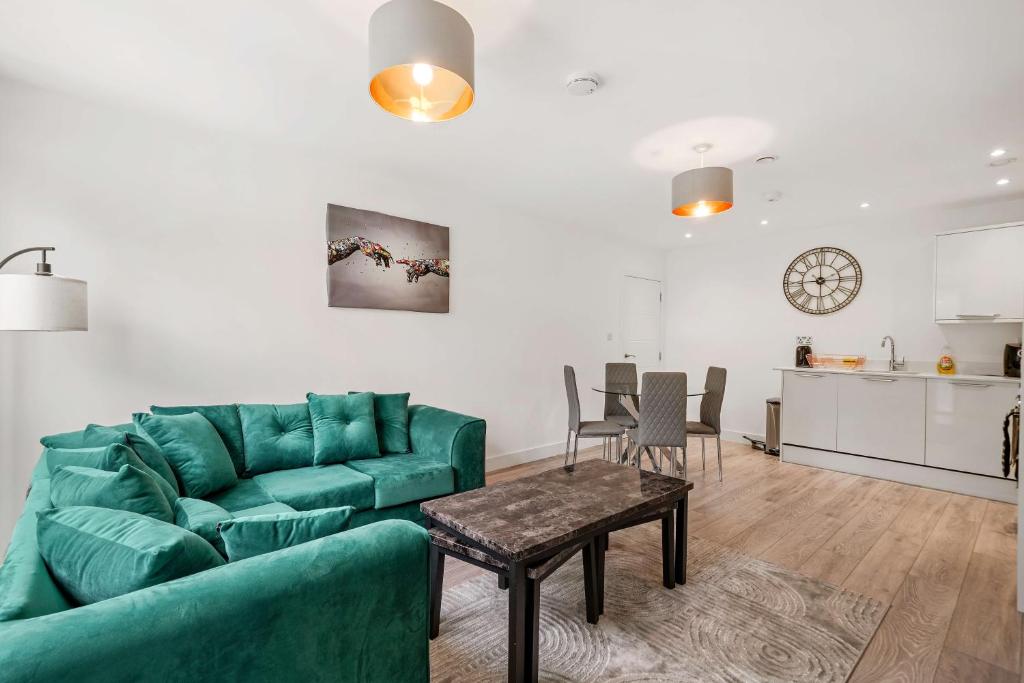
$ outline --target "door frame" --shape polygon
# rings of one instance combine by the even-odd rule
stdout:
[[[664,311],[664,284],[662,280],[644,276],[623,274],[622,279],[643,280],[649,282],[657,283],[659,296],[657,344],[658,352],[657,369],[662,370],[664,359],[665,318]],[[626,287],[622,286],[620,290],[619,299],[619,335],[618,354],[615,362],[624,362],[625,346],[626,335],[625,331],[627,322],[625,297]]]

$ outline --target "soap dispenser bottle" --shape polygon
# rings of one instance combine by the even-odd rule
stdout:
[[[956,364],[949,346],[944,346],[936,364],[936,370],[939,375],[952,375],[956,374]]]

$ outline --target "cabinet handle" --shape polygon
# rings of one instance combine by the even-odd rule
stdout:
[[[824,375],[802,372],[795,372],[794,375],[798,377],[811,378],[822,378]]]
[[[956,386],[972,387],[981,388],[988,388],[992,386],[991,384],[978,382],[956,381],[949,382]]]
[[[957,318],[966,319],[992,319],[1000,317],[1001,314],[963,314],[959,313],[955,315]]]
[[[888,383],[897,382],[898,380],[894,378],[888,378],[866,377],[860,378],[865,381],[879,382],[883,382]]]

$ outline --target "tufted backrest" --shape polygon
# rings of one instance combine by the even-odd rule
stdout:
[[[648,372],[643,374],[642,399],[638,428],[638,446],[686,447],[686,423],[687,377],[685,373],[671,372]]]
[[[708,368],[705,384],[705,393],[701,400],[700,411],[700,422],[714,429],[716,434],[721,434],[721,411],[724,398],[727,371],[723,368],[713,366]]]
[[[573,431],[578,431],[580,424],[580,407],[578,391],[575,373],[573,366],[566,365],[564,368],[564,376],[565,386],[568,404],[568,428]]]
[[[621,385],[630,389],[635,394],[637,390],[637,372],[635,363],[605,363],[605,381],[606,387]],[[615,416],[628,416],[628,412],[619,399],[619,394],[605,394],[605,400],[604,415],[605,419]]]
[[[244,445],[245,471],[246,476],[279,470],[310,466],[314,465],[314,445],[313,432],[308,403],[282,405],[264,404],[238,404],[238,411],[241,422]]]

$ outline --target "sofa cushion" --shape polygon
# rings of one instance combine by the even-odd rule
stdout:
[[[123,443],[113,443],[106,447],[75,449],[47,448],[44,452],[44,457],[49,472],[52,476],[58,467],[65,465],[93,468],[109,472],[118,472],[123,465],[130,465],[150,475],[154,479],[171,507],[178,496],[177,489],[173,487],[160,475],[142,461],[135,451]],[[124,439],[125,433],[120,436]]]
[[[300,512],[296,511],[236,518],[222,522],[218,527],[229,561],[233,562],[290,547],[342,532],[348,528],[355,508],[349,506]]]
[[[314,462],[313,430],[308,405],[303,403],[286,405],[254,404],[240,404],[238,408],[241,421],[244,444],[245,472],[247,476],[280,470],[312,466]]]
[[[386,394],[374,393],[374,414],[380,454],[406,453],[410,452],[409,424],[408,408],[410,393]]]
[[[380,455],[374,416],[374,402],[372,393],[364,393],[344,395],[319,395],[309,392],[307,398],[314,434],[314,464],[319,465],[335,464],[358,458],[376,457]]]
[[[254,480],[275,500],[286,504],[300,511],[331,507],[352,506],[360,510],[374,507],[374,483],[372,478],[340,464],[321,467],[310,467],[273,472],[256,476]]]
[[[125,443],[132,448],[143,462],[172,486],[176,495],[180,493],[180,488],[175,475],[158,447],[153,443],[137,433],[134,424],[128,425],[106,426],[94,424],[89,424],[84,431],[84,442],[91,447],[97,447],[117,443]]]
[[[129,464],[124,464],[116,473],[93,468],[63,465],[57,467],[51,477],[51,502],[56,507],[88,506],[126,511],[148,516],[168,523],[173,521],[172,507],[153,476]]]
[[[454,489],[454,471],[448,463],[428,456],[413,454],[393,454],[378,459],[349,461],[345,466],[369,476],[373,479],[375,495],[375,508],[379,509],[453,493]]]
[[[242,478],[238,480],[235,486],[204,497],[208,500],[233,513],[237,511],[275,502],[273,497],[266,492],[255,480]]]
[[[259,515],[270,515],[288,512],[295,512],[295,509],[283,503],[278,502],[274,502],[254,507],[238,510],[232,513],[232,518],[247,517]]]
[[[221,438],[210,422],[197,412],[179,415],[154,415],[137,413],[134,417],[140,433],[158,446],[180,482],[184,495],[195,498],[201,498],[234,485],[238,481],[234,466]]]
[[[150,517],[129,512],[91,507],[69,507],[39,511],[37,534],[39,551],[53,576],[66,592],[81,604],[88,604],[110,598],[222,565],[224,560],[207,541],[186,530]]]
[[[89,425],[86,429],[70,432],[59,433],[42,437],[39,442],[45,447],[60,448],[77,448],[96,447],[108,445],[106,441],[95,442],[89,435],[89,427],[100,427],[104,429],[135,432],[135,426],[129,423],[108,427],[104,427],[100,425]]]
[[[242,474],[244,470],[243,439],[241,423],[237,405],[233,404],[223,405],[191,406],[150,406],[151,413],[158,415],[177,415],[197,412],[208,420],[214,427],[220,436],[234,464],[237,474]]]
[[[174,523],[178,526],[196,534],[211,544],[221,556],[226,556],[224,546],[218,530],[218,524],[232,518],[232,514],[220,506],[205,500],[182,497],[177,500],[174,507]]]
[[[62,611],[73,607],[50,575],[37,548],[37,511],[50,508],[50,482],[47,478],[35,481],[30,491],[22,513],[16,524],[3,562],[0,566],[0,622],[21,619],[26,619]]]

